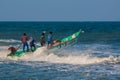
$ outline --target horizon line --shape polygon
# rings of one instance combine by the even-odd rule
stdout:
[[[9,21],[1,21],[0,19],[0,22],[120,22],[120,21],[105,21],[107,20],[103,21],[105,20],[101,21],[97,21],[99,20],[93,21],[28,21],[30,20],[26,21],[28,20],[18,21],[13,21],[15,20]]]

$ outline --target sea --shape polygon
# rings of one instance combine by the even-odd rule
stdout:
[[[10,21],[4,22],[6,21],[1,21],[0,24],[0,80],[120,80],[120,22],[114,22],[100,21],[72,22],[67,21],[65,22],[53,22],[45,21],[41,22],[37,21]],[[30,54],[26,54],[18,58],[7,57],[7,55],[11,52],[7,50],[10,46],[14,46],[16,48],[20,46],[21,44],[21,37],[25,32],[29,38],[32,35],[36,42],[36,46],[40,46],[40,36],[42,32],[45,32],[45,37],[51,30],[53,33],[53,39],[56,40],[60,40],[80,30],[81,28],[82,32],[77,38],[75,43],[67,47],[57,50],[52,51],[54,52],[49,52],[43,51],[47,49],[44,47],[40,48],[34,52]],[[19,49],[22,49],[22,45],[21,48]]]

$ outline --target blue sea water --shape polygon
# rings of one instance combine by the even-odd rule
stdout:
[[[0,80],[120,80],[120,22],[0,22],[0,74]],[[49,31],[53,31],[54,39],[61,39],[72,34],[81,29],[85,32],[81,33],[77,40],[75,44],[68,47],[64,49],[59,50],[49,54],[50,55],[42,55],[38,54],[39,51],[34,54],[26,56],[18,60],[16,60],[10,59],[6,57],[7,53],[6,54],[7,49],[10,45],[14,45],[15,46],[20,45],[20,40],[23,33],[25,33],[29,36],[33,36],[35,39],[37,44],[39,44],[40,36],[40,34],[44,31],[46,31],[46,37],[49,32]],[[42,54],[46,54],[44,51]]]

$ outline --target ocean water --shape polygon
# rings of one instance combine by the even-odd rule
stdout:
[[[0,80],[120,80],[120,22],[0,22]],[[77,39],[77,42],[73,45],[68,46],[70,47],[63,48],[59,50],[55,50],[52,52],[45,52],[46,48],[44,47],[37,50],[33,53],[31,54],[27,54],[19,58],[12,58],[5,56],[10,52],[7,50],[10,45],[14,45],[12,46],[17,47],[21,44],[20,38],[21,39],[22,34],[25,32],[28,36],[32,36],[35,38],[37,46],[38,45],[40,45],[39,40],[40,42],[40,35],[44,30],[46,33],[46,37],[50,30],[51,31],[53,32],[54,39],[61,39],[65,37],[70,35],[79,30],[79,29],[83,29],[84,33],[81,33]]]

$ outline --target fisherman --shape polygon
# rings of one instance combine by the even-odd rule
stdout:
[[[27,53],[29,50],[28,41],[27,43],[28,39],[28,36],[27,38],[26,33],[24,33],[21,39],[21,41],[23,44],[23,51],[25,51],[25,47],[27,47]]]
[[[11,51],[9,55],[8,53],[8,57],[10,55],[14,55],[16,53],[17,49],[12,46],[11,46],[7,49]]]
[[[45,32],[43,32],[40,37],[40,42],[41,46],[44,46],[45,44]]]
[[[48,43],[47,48],[51,48],[51,47],[53,44],[53,34],[52,36],[53,32],[49,32],[47,39]]]
[[[32,52],[36,49],[35,45],[35,41],[31,35],[29,40],[30,46],[30,48]],[[33,50],[33,48],[34,48],[34,49]]]

